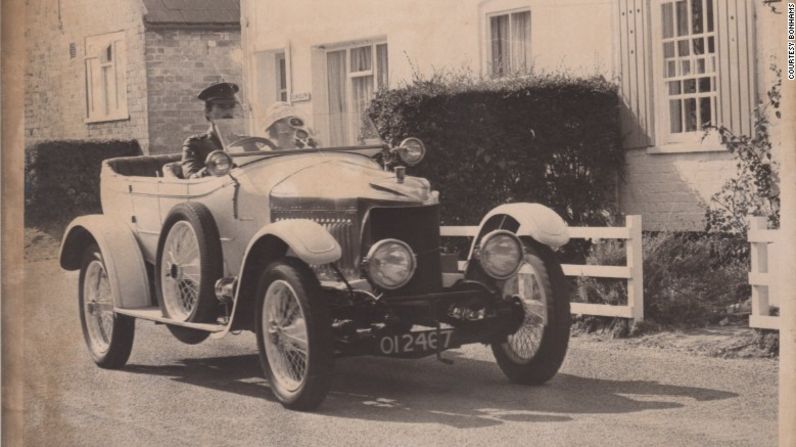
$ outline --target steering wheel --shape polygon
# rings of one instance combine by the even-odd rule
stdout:
[[[277,150],[277,146],[267,138],[252,136],[240,138],[229,144],[227,148],[230,152],[239,152],[238,150],[234,150],[231,148],[241,148],[243,152],[268,151]]]

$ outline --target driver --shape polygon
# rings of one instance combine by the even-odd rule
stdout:
[[[294,107],[287,103],[283,102],[274,102],[266,111],[265,116],[261,124],[270,140],[274,143],[277,149],[300,149],[308,147],[317,148],[317,143],[311,136],[311,131],[305,126],[305,121]]]
[[[183,142],[181,165],[184,178],[197,178],[205,175],[205,159],[212,151],[224,149],[224,143],[215,125],[215,121],[225,119],[234,119],[237,103],[235,95],[239,90],[238,84],[223,82],[210,85],[199,93],[197,98],[205,102],[205,117],[210,123],[208,131],[204,133],[191,136]]]

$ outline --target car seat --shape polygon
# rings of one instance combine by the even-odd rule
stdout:
[[[163,165],[162,170],[164,178],[171,178],[184,179],[182,168],[180,162],[171,162]]]

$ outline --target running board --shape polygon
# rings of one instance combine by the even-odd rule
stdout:
[[[225,325],[208,323],[197,323],[178,321],[162,316],[161,308],[155,307],[146,307],[148,308],[129,309],[115,308],[113,312],[120,314],[155,322],[205,331],[213,333],[222,332],[226,327]]]

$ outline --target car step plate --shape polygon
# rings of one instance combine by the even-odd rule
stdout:
[[[386,334],[377,338],[376,350],[378,355],[393,356],[422,355],[424,354],[428,355],[454,347],[452,341],[453,329],[440,329],[439,331],[435,330],[429,330],[397,334]]]
[[[165,324],[173,325],[210,332],[213,333],[223,331],[226,327],[225,325],[206,323],[196,323],[176,321],[166,317],[163,317],[160,308],[156,307],[147,307],[149,308],[128,309],[114,308],[114,312],[133,317]]]

